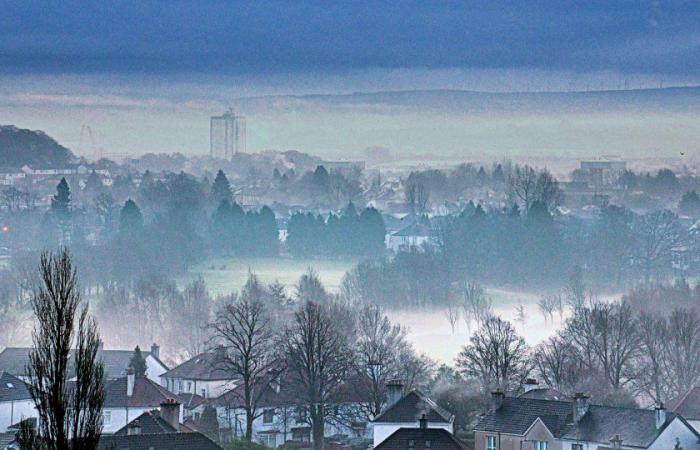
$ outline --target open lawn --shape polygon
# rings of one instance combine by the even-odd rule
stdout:
[[[245,283],[249,271],[255,273],[263,282],[270,283],[277,280],[287,287],[291,294],[300,276],[311,267],[319,276],[324,285],[329,291],[338,292],[340,288],[344,274],[355,265],[356,261],[324,260],[302,260],[282,258],[213,258],[191,268],[188,274],[181,282],[187,282],[201,276],[212,294],[217,295],[224,295],[241,288]]]

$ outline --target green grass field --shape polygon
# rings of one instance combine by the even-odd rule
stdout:
[[[187,276],[182,279],[181,283],[188,282],[201,276],[204,280],[210,292],[215,295],[224,295],[241,288],[244,284],[250,271],[256,274],[263,282],[270,283],[277,280],[287,287],[291,291],[301,275],[311,268],[317,273],[327,289],[338,293],[344,274],[357,263],[353,261],[323,260],[303,260],[280,258],[214,258],[192,267]]]

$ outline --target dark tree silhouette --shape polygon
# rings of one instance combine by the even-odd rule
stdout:
[[[139,346],[137,345],[135,348],[128,367],[132,369],[136,377],[142,377],[146,376],[147,372],[147,364],[145,359]]]
[[[128,199],[124,205],[120,212],[119,225],[119,231],[123,234],[133,234],[142,231],[144,223],[141,211],[137,204],[132,199]]]
[[[61,250],[58,254],[44,253],[41,257],[40,267],[41,283],[33,297],[32,302],[37,321],[33,336],[33,347],[30,353],[27,369],[30,393],[38,411],[40,438],[45,448],[50,450],[81,449],[96,449],[102,429],[102,408],[104,401],[104,371],[102,363],[98,360],[99,336],[95,322],[88,314],[87,305],[81,307],[81,297],[70,255],[67,250]],[[69,385],[69,368],[72,363],[75,369],[75,384]],[[72,361],[70,356],[72,344],[76,344]]]
[[[230,183],[224,172],[220,169],[217,174],[211,188],[210,198],[213,205],[219,205],[222,201],[226,201],[231,202],[232,198],[232,192]]]

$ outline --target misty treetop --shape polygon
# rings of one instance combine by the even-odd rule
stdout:
[[[382,256],[385,251],[385,241],[386,231],[383,219],[379,211],[371,207],[364,209],[359,215],[352,201],[339,215],[332,213],[325,219],[320,215],[315,215],[311,213],[296,213],[290,218],[287,229],[287,246],[290,253],[296,257],[373,257]]]

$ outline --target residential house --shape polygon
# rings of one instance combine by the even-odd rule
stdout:
[[[454,416],[439,406],[420,391],[415,389],[402,396],[403,384],[397,380],[392,380],[387,386],[387,404],[382,412],[373,421],[373,441],[375,448],[386,439],[400,429],[405,428],[419,429],[421,422],[424,418],[430,428],[438,428],[443,429],[450,433],[453,433]]]
[[[700,436],[684,418],[661,407],[654,410],[605,406],[591,404],[588,397],[579,393],[570,401],[562,401],[507,397],[503,393],[497,392],[492,395],[492,409],[479,420],[475,428],[475,450],[591,450],[612,448],[617,450],[646,449],[660,450],[680,447],[686,450],[696,450],[700,448]]]
[[[685,393],[669,401],[667,405],[668,410],[683,417],[685,419],[693,426],[696,431],[700,432],[700,386],[694,386]]]
[[[130,361],[133,355],[133,350],[107,350],[102,347],[98,351],[98,358],[103,362],[106,376],[109,379],[114,379],[126,376],[126,374]],[[27,380],[26,368],[29,361],[29,353],[31,349],[28,347],[6,347],[0,354],[0,371],[4,371],[18,377]],[[148,351],[141,351],[146,362],[147,370],[146,376],[153,381],[160,383],[162,374],[168,370],[167,366],[160,360],[160,347],[154,343]],[[73,358],[73,350],[69,356]]]
[[[253,422],[253,439],[271,448],[275,448],[289,441],[310,443],[312,439],[308,412],[305,405],[299,402],[299,387],[288,377],[283,376],[265,386],[258,403],[258,415]],[[369,401],[367,386],[360,377],[354,377],[342,386],[333,397],[324,431],[326,437],[342,437],[350,439],[366,438],[368,430],[367,414],[365,406]],[[243,398],[243,389],[240,385],[211,402],[216,407],[221,435],[221,439],[224,443],[245,433],[246,422]]]
[[[237,385],[238,377],[230,374],[222,365],[223,357],[217,350],[200,354],[162,374],[160,383],[170,391],[178,395],[187,394],[196,394],[206,399],[217,398]]]
[[[421,247],[424,245],[435,244],[437,241],[437,236],[435,231],[431,226],[428,219],[424,218],[413,223],[397,231],[390,236],[388,246],[391,250],[396,251],[407,248],[414,247]]]
[[[428,426],[428,420],[424,417],[421,421],[420,427],[400,428],[385,439],[378,445],[373,448],[376,450],[405,450],[409,449],[418,450],[467,450],[468,447],[447,430],[443,428],[433,428]]]
[[[105,433],[113,433],[122,428],[133,419],[148,411],[159,408],[165,403],[171,402],[177,397],[157,383],[146,377],[137,377],[132,373],[128,373],[127,376],[108,381],[105,386],[105,399],[103,411],[103,429]],[[182,406],[178,403],[178,411],[179,420],[183,419]]]
[[[18,378],[6,372],[0,372],[0,432],[6,432],[14,424],[26,418],[34,417],[38,416],[34,403],[29,392],[28,388],[24,382]]]

